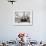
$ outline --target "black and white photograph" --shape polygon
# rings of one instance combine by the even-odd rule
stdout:
[[[32,10],[30,11],[16,11],[15,14],[14,21],[15,25],[32,25]]]

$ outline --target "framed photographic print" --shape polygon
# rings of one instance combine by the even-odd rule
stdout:
[[[19,26],[23,25],[21,26],[26,25],[24,26],[30,25],[28,26],[32,25],[32,16],[33,18],[32,14],[32,10],[16,10],[15,13],[14,20],[14,24]]]

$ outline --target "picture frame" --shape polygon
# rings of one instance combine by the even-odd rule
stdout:
[[[32,26],[33,22],[33,11],[31,10],[17,10],[15,11],[14,20],[14,25],[19,26]]]

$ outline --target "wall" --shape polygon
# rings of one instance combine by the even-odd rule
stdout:
[[[8,40],[15,39],[17,36],[18,32],[26,32],[30,34],[31,34],[31,38],[38,41],[43,40],[43,41],[46,40],[46,35],[45,37],[46,33],[46,0],[17,0],[16,3],[15,2],[13,6],[10,2],[7,2],[7,0],[0,0],[0,40]],[[28,10],[32,9],[33,11],[33,25],[31,26],[14,26],[12,22],[13,22],[12,18],[13,18],[15,11],[16,10],[18,9],[24,9],[22,10],[26,9],[26,10],[30,9]]]

